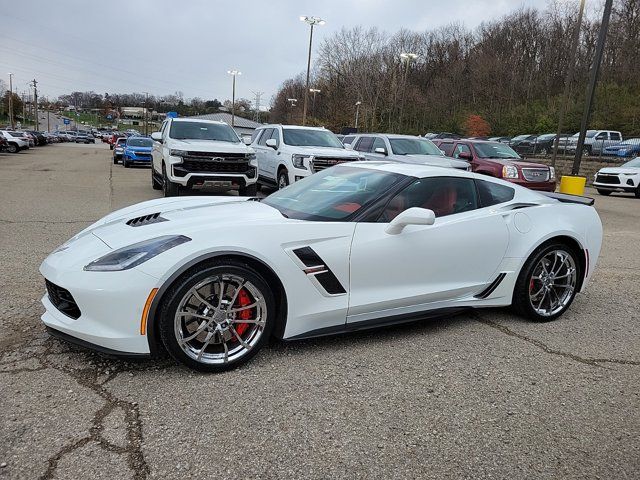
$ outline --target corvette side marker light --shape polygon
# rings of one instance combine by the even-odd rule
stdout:
[[[140,328],[140,334],[145,335],[146,333],[148,316],[151,305],[158,291],[158,288],[153,288],[150,293],[146,301],[143,311],[141,319]]]

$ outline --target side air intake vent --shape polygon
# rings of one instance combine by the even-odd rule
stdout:
[[[479,299],[484,299],[488,297],[495,291],[502,281],[506,276],[506,272],[501,272],[491,284],[481,292],[474,296]]]
[[[167,221],[165,218],[161,217],[159,212],[151,214],[130,219],[125,223],[128,225],[133,227],[137,227],[157,223]]]
[[[336,276],[317,253],[310,247],[301,247],[292,251],[297,257],[307,268],[303,269],[304,273],[315,278],[325,291],[331,295],[338,295],[345,294],[346,291]]]

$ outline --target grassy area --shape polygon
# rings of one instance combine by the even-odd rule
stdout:
[[[96,123],[96,115],[92,113],[86,113],[66,112],[62,112],[61,116],[66,117],[79,124],[85,124],[88,126],[92,126],[96,127],[105,122],[99,116]]]

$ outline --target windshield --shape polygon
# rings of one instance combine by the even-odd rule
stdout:
[[[180,121],[178,122],[174,121],[171,125],[169,136],[174,139],[183,140],[205,140],[220,141],[234,143],[238,143],[241,141],[232,128],[226,124],[218,124],[199,122]]]
[[[555,137],[555,134],[543,134],[545,135],[540,135],[537,139],[542,141],[551,139]]]
[[[441,150],[430,141],[426,139],[412,138],[389,138],[392,153],[398,155],[436,155],[443,156]]]
[[[304,220],[339,221],[351,216],[376,200],[388,190],[406,177],[395,173],[341,166],[337,166],[319,172],[272,194],[266,198],[262,202],[277,209],[286,217]]]
[[[630,161],[623,164],[622,167],[640,168],[640,157],[636,157],[635,159],[631,160]]]
[[[129,146],[142,147],[152,147],[154,142],[150,139],[144,138],[130,138],[127,142],[128,147]]]
[[[595,136],[597,132],[596,130],[587,130],[586,132],[586,136],[587,138],[591,138]],[[574,133],[574,137],[579,137],[579,133],[581,133],[579,132],[575,134]]]
[[[344,148],[343,144],[339,140],[336,135],[329,131],[325,130],[283,128],[283,142],[288,145],[295,146],[312,146],[323,147]]]
[[[481,158],[516,159],[520,159],[520,157],[512,148],[505,144],[496,142],[497,143],[478,143],[474,144],[477,155]]]
[[[514,141],[527,139],[530,135],[520,135],[515,137],[511,140],[515,140]]]

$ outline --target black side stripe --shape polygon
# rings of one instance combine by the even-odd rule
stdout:
[[[302,247],[292,251],[306,267],[324,267],[324,268],[312,270],[312,268],[305,270],[306,275],[313,275],[328,294],[336,295],[346,293],[346,291],[336,276],[316,252],[310,247]]]
[[[507,273],[501,272],[491,284],[484,290],[475,296],[475,298],[484,299],[488,297],[493,293],[503,280],[506,276]]]

